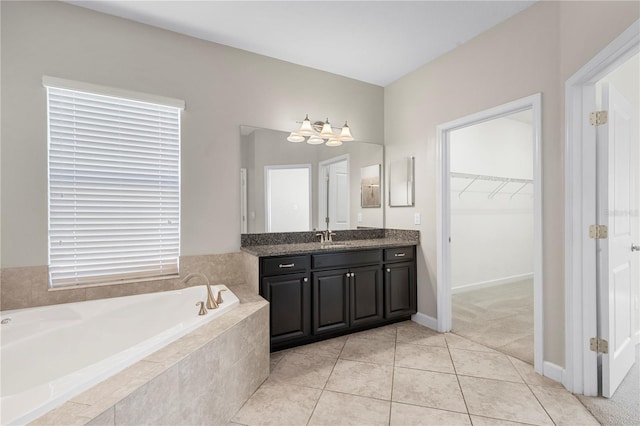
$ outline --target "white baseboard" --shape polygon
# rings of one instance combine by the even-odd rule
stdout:
[[[533,279],[533,273],[527,273],[523,274],[515,275],[497,279],[468,284],[456,287],[451,289],[451,293],[455,294],[478,289],[483,288],[506,284],[523,280],[528,279]]]
[[[437,331],[438,327],[437,326],[437,319],[422,313],[419,312],[413,315],[412,315],[411,319],[415,322],[419,324],[427,327],[434,330],[435,331]]]
[[[563,384],[564,368],[550,362],[546,361],[543,364],[543,376]]]

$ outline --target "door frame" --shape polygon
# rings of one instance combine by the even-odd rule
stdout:
[[[347,165],[347,170],[349,174],[349,186],[351,181],[351,167],[349,154],[343,154],[341,155],[324,160],[318,162],[318,230],[322,228],[321,224],[327,225],[325,221],[327,204],[327,192],[326,185],[323,185],[323,175],[327,167],[335,163],[346,161]],[[351,188],[349,187],[347,193],[347,207],[348,211],[347,216],[349,220],[349,227],[351,224],[351,195]],[[325,211],[323,213],[323,206]]]
[[[565,82],[565,215],[565,367],[562,384],[572,393],[598,396],[597,354],[589,350],[589,337],[597,337],[596,241],[588,237],[588,226],[596,223],[596,128],[589,125],[588,114],[596,109],[595,83],[640,51],[640,19],[628,28],[583,66]]]
[[[451,330],[452,322],[451,271],[451,255],[449,239],[451,226],[450,189],[450,166],[449,133],[454,130],[477,124],[525,110],[531,109],[533,113],[533,184],[534,198],[533,203],[534,225],[533,273],[534,289],[534,368],[538,373],[543,374],[543,313],[542,282],[543,276],[542,253],[542,183],[541,160],[541,92],[442,124],[437,127],[437,155],[438,161],[437,210],[437,327],[439,332],[447,332]]]

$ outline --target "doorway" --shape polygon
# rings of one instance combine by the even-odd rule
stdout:
[[[481,241],[475,248],[462,245],[455,247],[452,213],[461,199],[451,200],[462,192],[462,199],[474,185],[476,191],[484,194],[474,194],[474,198],[485,197],[487,201],[505,202],[515,200],[529,202],[531,214],[529,230],[529,265],[526,272],[512,272],[504,277],[514,282],[530,279],[529,290],[532,294],[523,297],[533,301],[532,330],[533,342],[531,359],[537,372],[543,374],[542,303],[542,226],[540,140],[541,130],[541,94],[536,94],[438,126],[439,171],[437,221],[438,238],[437,243],[437,289],[438,329],[443,332],[451,331],[453,323],[452,297],[465,291],[454,290],[454,281],[461,288],[470,284],[469,288],[481,289],[490,285],[503,284],[492,270],[493,278],[489,279],[477,278],[466,282],[459,275],[453,276],[452,263],[455,255],[458,259],[473,257],[473,251],[483,250]],[[477,170],[471,173],[464,173],[452,167],[460,167],[452,162],[452,145],[458,131],[485,123],[486,128],[491,121],[508,117],[522,119],[528,115],[530,136],[527,175],[493,173]],[[511,231],[503,227],[494,237],[499,238]],[[527,284],[523,283],[520,290],[526,292]],[[487,151],[487,164],[491,165],[491,158]],[[468,161],[471,168],[476,161]],[[468,220],[466,226],[474,226]],[[459,251],[457,257],[453,250]]]
[[[350,228],[350,223],[349,216],[350,212],[349,169],[349,154],[343,155],[319,162],[318,197],[318,213],[319,223],[325,223],[326,229],[335,230],[345,230]]]
[[[625,115],[616,113],[617,107],[607,112],[611,120],[604,120],[603,114],[595,114],[592,126],[590,118],[598,109],[598,83],[640,53],[640,20],[633,24],[572,76],[566,83],[566,123],[567,129],[565,168],[566,193],[565,208],[565,257],[566,365],[564,385],[572,392],[589,396],[612,394],[612,384],[620,373],[616,369],[625,370],[617,362],[622,352],[630,350],[629,341],[639,339],[639,333],[631,337],[629,327],[618,327],[635,314],[636,320],[632,320],[630,326],[638,325],[638,304],[629,292],[639,284],[632,262],[637,263],[638,252],[632,252],[631,242],[624,249],[631,260],[615,266],[611,256],[613,246],[624,232],[616,221],[631,224],[630,220],[638,220],[637,207],[616,206],[619,202],[602,197],[610,193],[618,197],[624,194],[638,196],[638,186],[637,178],[623,178],[627,183],[619,186],[621,176],[614,176],[621,170],[615,163],[606,169],[602,169],[604,159],[621,159],[631,168],[637,166],[637,155],[611,155],[610,149],[618,146],[617,140],[612,144],[600,139],[605,130],[616,129],[620,124],[616,118]],[[599,225],[606,225],[610,239],[601,233]],[[633,405],[637,410],[637,397]],[[637,110],[631,114],[637,118]]]
[[[450,131],[449,136],[450,168],[451,285],[452,293],[452,332],[531,364],[534,362],[533,317],[533,111],[529,109]]]

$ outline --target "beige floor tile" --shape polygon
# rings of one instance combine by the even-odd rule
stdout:
[[[446,347],[447,346],[444,334],[433,331],[428,328],[415,323],[401,323],[397,328],[397,343],[408,343],[418,345]]]
[[[473,426],[520,426],[527,425],[527,423],[523,423],[515,422],[504,420],[479,416],[471,415],[471,419]]]
[[[437,425],[458,426],[471,425],[470,419],[468,414],[464,414],[424,407],[393,402],[391,408],[391,417],[390,426],[407,426],[430,425]]]
[[[345,426],[352,425],[356,426],[363,425],[388,425],[390,410],[390,402],[369,398],[332,392],[330,391],[324,391],[314,411],[309,424],[312,425],[331,425],[329,426],[341,425]]]
[[[275,352],[270,354],[270,372],[271,372],[275,369],[278,364],[284,357],[286,355],[287,351],[278,351],[280,352]]]
[[[534,339],[532,333],[502,346],[496,347],[496,349],[503,353],[508,354],[530,363],[534,363]],[[533,327],[529,329],[533,332]]]
[[[543,376],[535,372],[533,365],[527,363],[513,357],[509,357],[509,359],[518,372],[522,378],[527,384],[544,386],[564,389],[561,383]]]
[[[394,374],[392,400],[395,402],[399,402],[452,411],[466,413],[466,406],[457,379],[455,375],[419,370],[401,368],[395,367]]]
[[[251,426],[262,425],[303,425],[307,423],[322,392],[321,390],[304,387],[287,385],[273,385],[263,384],[244,405],[231,421],[238,423]]]
[[[454,370],[448,348],[432,346],[423,346],[419,345],[398,343],[396,346],[395,367],[401,367],[419,369],[453,374]]]
[[[297,347],[292,349],[293,352],[302,353],[310,353],[316,355],[337,359],[340,354],[347,340],[348,336],[342,336],[335,338],[326,340],[310,344]]]
[[[350,336],[357,338],[375,340],[394,341],[395,343],[396,337],[396,332],[397,324],[392,324],[381,327],[379,327],[351,334]]]
[[[339,359],[336,364],[326,385],[325,389],[333,391],[374,398],[389,400],[391,399],[391,392],[393,372],[393,367],[383,365],[345,360]]]
[[[470,414],[537,425],[554,425],[551,420],[528,387],[523,383],[519,383],[464,376],[458,376],[464,397]]]
[[[270,383],[280,383],[322,389],[326,383],[336,362],[334,359],[308,354],[302,354],[293,352],[289,352],[285,356],[277,365],[267,380]]]
[[[531,385],[531,389],[542,405],[555,423],[557,426],[568,425],[574,425],[578,424],[583,426],[596,425],[600,424],[579,401],[576,397],[564,389],[536,386]]]
[[[461,375],[479,377],[517,382],[523,381],[519,374],[506,355],[499,353],[487,353],[456,349],[449,349],[454,363],[456,374]]]
[[[349,337],[340,355],[340,359],[346,359],[356,361],[367,362],[385,365],[393,365],[395,348],[395,340],[385,340],[365,339],[353,337]]]
[[[446,333],[445,336],[446,341],[449,348],[477,351],[484,352],[496,352],[496,351],[483,345],[474,342],[466,338],[457,335],[453,333]]]

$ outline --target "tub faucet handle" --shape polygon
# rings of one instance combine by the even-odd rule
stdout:
[[[198,315],[200,316],[205,315],[207,314],[207,310],[205,306],[205,302],[204,301],[200,301],[196,303],[196,306],[199,306],[200,308]]]
[[[224,301],[222,297],[222,293],[223,291],[227,291],[227,289],[220,289],[217,294],[216,303],[218,304],[222,304]]]

